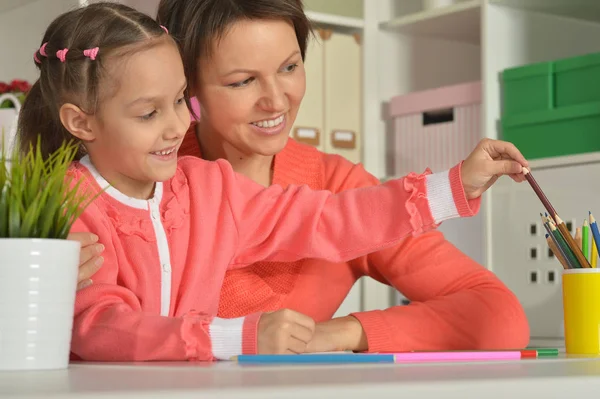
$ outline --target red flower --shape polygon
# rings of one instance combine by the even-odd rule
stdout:
[[[0,82],[0,94],[3,94],[9,92],[11,88],[9,85],[3,82]]]
[[[22,80],[13,80],[10,85],[11,90],[17,92],[21,92],[26,93],[31,89],[31,85],[26,81]]]

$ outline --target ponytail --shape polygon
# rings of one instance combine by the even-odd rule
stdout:
[[[17,133],[17,142],[19,146],[19,153],[23,156],[27,154],[31,148],[37,147],[38,136],[41,136],[40,145],[43,158],[46,159],[66,142],[73,140],[73,136],[65,129],[60,120],[57,112],[52,109],[52,105],[45,97],[39,80],[37,80],[28,93],[22,106],[19,115]],[[80,160],[83,151],[81,149],[75,158]]]

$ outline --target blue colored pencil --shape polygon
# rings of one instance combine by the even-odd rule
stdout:
[[[292,354],[288,355],[239,355],[235,360],[240,364],[334,364],[357,363],[394,363],[395,358],[394,354],[367,354],[342,353],[338,354],[308,354],[296,355]]]
[[[590,210],[589,214],[589,218],[590,226],[595,243],[595,244],[599,254],[600,252],[600,242],[599,244],[600,236],[600,232],[597,223]]]

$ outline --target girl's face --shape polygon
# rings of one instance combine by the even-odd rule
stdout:
[[[183,66],[178,50],[173,43],[166,41],[156,46],[136,53],[129,57],[116,60],[108,65],[108,75],[101,84],[109,90],[113,87],[118,87],[112,95],[102,100],[98,115],[91,117],[90,124],[93,135],[92,140],[87,140],[86,146],[93,163],[106,180],[123,193],[133,197],[149,197],[155,182],[168,180],[176,172],[177,151],[190,123],[190,115],[184,99],[186,84]],[[109,80],[115,80],[113,86]]]
[[[232,147],[242,155],[274,155],[284,148],[305,92],[305,71],[294,28],[290,23],[282,20],[243,20],[235,23],[222,38],[213,44],[212,54],[198,62],[198,77],[199,87],[192,93],[198,97],[201,107],[200,131],[202,135],[210,135],[205,139],[220,141],[224,147]]]

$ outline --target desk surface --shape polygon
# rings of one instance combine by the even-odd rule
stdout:
[[[227,362],[212,364],[185,363],[125,364],[72,364],[68,370],[41,372],[0,372],[0,397],[13,399],[92,398],[130,399],[135,398],[158,398],[179,399],[217,397],[223,399],[236,398],[267,399],[296,398],[375,399],[386,398],[403,399],[416,397],[442,399],[483,398],[487,399],[534,396],[546,399],[585,396],[600,392],[600,358],[560,358],[492,362],[382,365],[258,366],[243,366]]]

